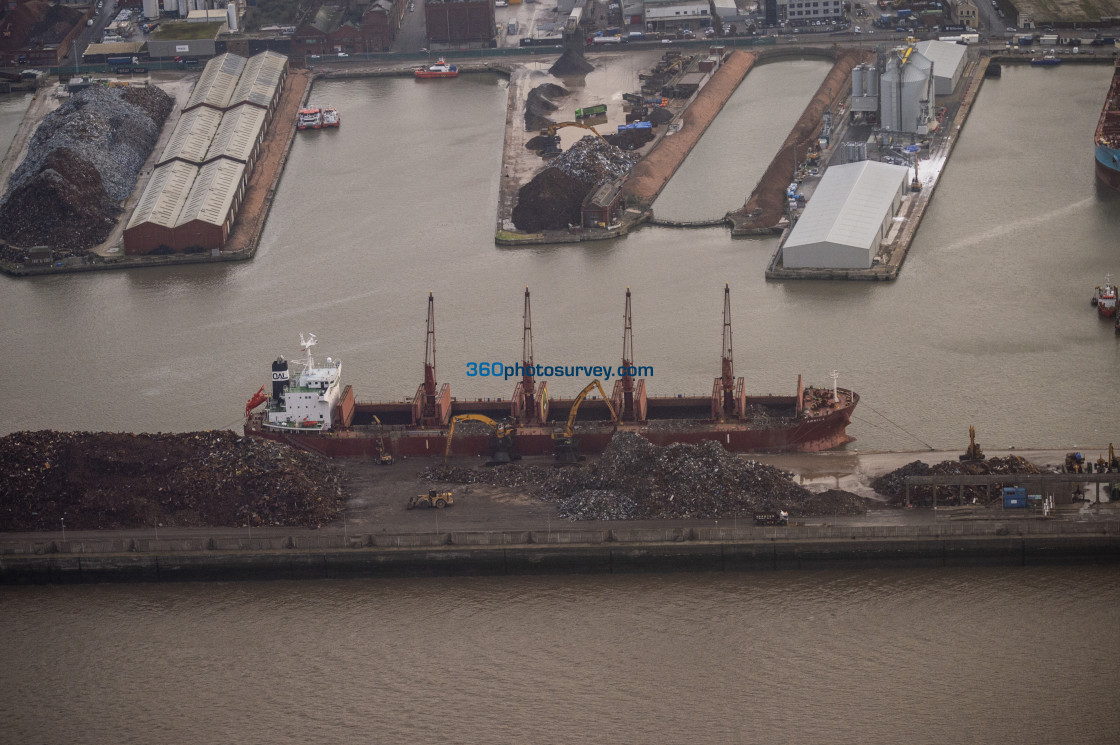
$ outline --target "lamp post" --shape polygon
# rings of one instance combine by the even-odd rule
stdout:
[[[61,522],[62,532],[62,540],[64,541],[66,540],[65,533],[65,520],[64,516],[60,518]]]

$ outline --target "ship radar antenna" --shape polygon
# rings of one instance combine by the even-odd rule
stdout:
[[[837,384],[838,376],[839,374],[837,370],[832,370],[830,373],[830,378],[832,379],[833,387],[833,402],[838,403],[839,401]]]
[[[311,348],[317,344],[317,338],[314,333],[310,333],[305,337],[301,331],[300,335],[301,347],[306,354],[306,358],[304,362],[306,370],[310,370],[313,366],[313,360],[311,350]]]

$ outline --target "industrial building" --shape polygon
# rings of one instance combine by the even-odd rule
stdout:
[[[785,268],[829,268],[866,269],[871,267],[882,242],[886,237],[907,193],[909,168],[869,160],[829,167],[783,245],[782,260]]]
[[[426,0],[424,7],[426,30],[430,48],[451,45],[465,45],[472,48],[482,48],[496,46],[496,24],[493,0]]]
[[[911,46],[889,52],[884,71],[880,77],[880,127],[884,132],[909,134],[925,137],[936,124],[933,114],[934,88],[933,63]]]
[[[228,53],[212,59],[205,68],[157,162],[156,167],[124,231],[125,253],[131,255],[155,253],[221,251],[227,240],[287,76],[287,58],[271,51],[247,59]]]
[[[964,71],[967,61],[967,46],[951,42],[931,40],[919,42],[915,46],[916,51],[925,58],[931,61],[933,65],[934,87],[935,95],[940,96],[951,95],[959,82]]]
[[[700,31],[712,24],[709,0],[646,0],[644,7],[644,18],[646,30],[669,32],[686,29]]]

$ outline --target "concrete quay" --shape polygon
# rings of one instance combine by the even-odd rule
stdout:
[[[954,523],[917,526],[745,528],[622,528],[606,530],[543,530],[395,534],[273,536],[264,538],[118,539],[6,543],[0,556],[0,584],[83,584],[113,582],[234,581],[289,579],[384,578],[388,577],[778,570],[786,569],[948,567],[986,565],[1019,566],[1090,563],[1120,564],[1120,521],[1074,523],[1010,520],[986,523]]]

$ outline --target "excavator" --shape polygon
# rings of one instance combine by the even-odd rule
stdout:
[[[618,423],[618,417],[616,412],[598,379],[594,379],[581,391],[573,402],[564,430],[560,432],[554,432],[552,436],[554,447],[554,459],[559,463],[567,464],[576,463],[584,458],[578,454],[579,439],[574,437],[574,426],[580,406],[585,398],[592,390],[597,389],[607,406],[613,422]]]
[[[605,141],[605,138],[591,125],[584,124],[579,122],[560,122],[548,126],[540,130],[540,135],[546,140],[541,150],[542,157],[550,157],[558,155],[562,152],[560,145],[560,139],[558,134],[558,130],[566,127],[577,127],[589,130],[596,136]]]
[[[982,451],[980,446],[975,439],[975,430],[974,426],[970,426],[969,430],[970,436],[970,444],[963,455],[958,456],[960,461],[981,461],[985,460],[985,456]]]
[[[373,415],[373,420],[378,426],[378,435],[375,442],[378,453],[379,464],[384,466],[393,464],[394,460],[392,455],[385,446],[384,441],[384,428],[382,423],[376,415]]]
[[[464,414],[452,417],[447,437],[444,458],[444,464],[450,455],[454,433],[458,423],[469,421],[477,421],[488,425],[492,430],[492,459],[486,465],[497,465],[506,464],[521,458],[513,449],[513,440],[517,430],[513,423],[506,421],[498,422],[486,416],[477,414]]]

